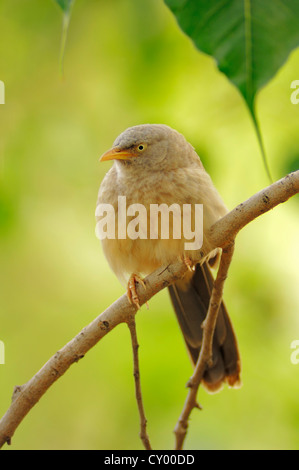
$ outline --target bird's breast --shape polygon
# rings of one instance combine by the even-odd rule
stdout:
[[[100,189],[96,214],[97,222],[98,235],[102,242],[104,252],[110,265],[120,279],[126,280],[128,276],[133,273],[148,274],[163,265],[168,264],[183,256],[186,251],[186,243],[190,242],[190,233],[201,231],[202,238],[207,227],[204,221],[197,221],[195,205],[200,205],[204,202],[207,206],[206,219],[209,225],[220,216],[213,208],[217,202],[213,188],[206,185],[207,193],[201,191],[201,181],[202,171],[196,173],[195,169],[172,171],[167,174],[160,173],[148,175],[145,179],[130,176],[124,178],[112,169],[106,176]],[[190,225],[187,237],[185,213],[183,209],[189,205],[189,212]],[[198,259],[199,249],[189,254],[191,258]],[[208,240],[204,240],[204,246],[202,252],[209,252]]]

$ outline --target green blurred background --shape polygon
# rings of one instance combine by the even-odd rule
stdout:
[[[0,366],[0,416],[8,409],[13,387],[29,380],[51,356],[124,292],[109,268],[94,233],[94,213],[98,187],[110,164],[98,164],[98,158],[127,126],[148,122],[165,123],[181,131],[196,148],[227,205],[232,208],[268,184],[254,130],[242,98],[225,77],[218,72],[212,59],[197,52],[189,39],[182,34],[162,0],[77,0],[74,5],[67,42],[63,78],[60,74],[59,55],[62,19],[61,11],[53,0],[0,0],[0,78],[6,85],[6,104],[0,106],[0,338],[5,343],[6,363]],[[238,336],[243,366],[241,390],[224,389],[220,394],[209,395],[201,388],[199,399],[204,411],[192,413],[185,449],[299,449],[299,367],[290,363],[291,342],[299,338],[299,217],[299,200],[297,196],[246,227],[238,237],[235,256],[225,291],[225,298]],[[51,388],[20,425],[12,441],[12,449],[141,449],[137,409],[135,401],[129,331],[122,324],[104,339]],[[144,306],[137,317],[140,348],[141,376],[149,434],[155,449],[173,448],[173,429],[186,396],[185,384],[192,370],[166,291],[151,299],[149,312]],[[257,96],[258,115],[273,176],[277,179],[299,167],[299,105],[290,104],[291,82],[299,78],[299,53],[297,49],[273,81]]]

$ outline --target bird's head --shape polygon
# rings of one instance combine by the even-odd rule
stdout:
[[[192,148],[181,134],[166,125],[158,124],[145,124],[129,128],[119,135],[115,141],[112,148],[106,152],[101,156],[100,161],[115,160],[116,164],[125,167],[135,169],[141,167],[159,171],[184,166],[186,155]]]

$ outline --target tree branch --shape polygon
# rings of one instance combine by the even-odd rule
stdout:
[[[128,322],[129,317],[137,310],[134,306],[129,304],[126,294],[124,294],[86,327],[75,337],[60,350],[24,385],[15,387],[11,405],[0,422],[0,448],[6,443],[10,444],[13,435],[18,426],[27,414],[55,381],[65,373],[72,364],[80,359],[104,336],[120,323]],[[296,171],[261,191],[240,205],[214,224],[210,231],[214,247],[225,247],[243,227],[256,218],[299,192],[299,171]],[[146,289],[136,287],[141,306],[158,292],[183,276],[187,270],[186,265],[180,261],[157,270],[145,279]]]
[[[235,238],[237,234],[242,228],[255,219],[280,204],[285,202],[291,197],[298,193],[299,193],[299,170],[296,171],[291,173],[257,193],[244,202],[240,204],[211,227],[210,231],[210,235],[213,241],[214,245],[220,247],[224,246],[226,240],[230,240]]]
[[[131,315],[127,323],[130,331],[132,345],[133,355],[134,373],[133,371],[135,386],[135,393],[138,409],[140,420],[140,437],[143,444],[146,450],[152,450],[146,428],[147,422],[145,415],[142,397],[141,388],[140,376],[139,361],[138,350],[139,346],[137,338],[136,328],[135,315]]]
[[[231,262],[234,250],[234,241],[223,248],[220,264],[215,282],[213,287],[208,310],[206,317],[202,325],[203,331],[203,338],[199,356],[195,366],[194,372],[187,384],[189,390],[182,412],[176,425],[174,431],[176,439],[176,443],[175,450],[182,450],[188,427],[188,420],[193,409],[196,408],[201,408],[197,401],[197,392],[207,366],[213,364],[212,351],[213,339],[220,305],[222,300],[224,284],[226,279]]]

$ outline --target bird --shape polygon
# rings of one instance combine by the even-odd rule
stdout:
[[[168,287],[170,297],[191,361],[195,366],[201,347],[203,330],[202,325],[207,313],[214,280],[212,270],[216,265],[222,250],[214,248],[209,237],[209,228],[229,211],[220,196],[194,148],[181,133],[164,124],[140,124],[127,129],[116,138],[111,149],[105,152],[100,158],[100,162],[113,161],[113,165],[104,177],[99,189],[96,207],[96,216],[97,228],[106,229],[106,234],[98,233],[104,254],[110,266],[122,284],[126,286],[129,301],[139,308],[139,300],[136,291],[136,282],[145,286],[143,278],[162,266],[168,265],[180,259],[184,261],[188,268],[186,276]],[[236,388],[241,385],[240,373],[241,365],[237,339],[223,300],[219,311],[213,339],[212,364],[207,365],[203,377],[202,384],[208,392],[213,393],[222,389],[225,383]],[[195,216],[195,207],[202,205],[203,210],[202,233],[202,247],[186,251],[188,241],[181,227],[181,237],[174,237],[174,228],[170,230],[168,238],[162,237],[161,219],[154,237],[150,237],[151,210],[152,206],[167,208],[175,207],[181,209],[187,206],[191,207],[191,215]],[[119,205],[120,201],[126,201],[126,207],[138,208],[140,217],[134,222],[134,212],[123,214],[125,207]],[[169,212],[173,222],[182,222],[182,210]],[[128,236],[130,222],[134,224],[135,236]],[[127,223],[127,232],[120,234],[124,219]]]

